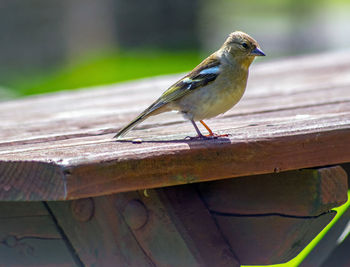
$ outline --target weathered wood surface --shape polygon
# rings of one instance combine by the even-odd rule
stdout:
[[[200,183],[198,186],[202,196],[210,211],[218,213],[242,215],[257,214],[276,214],[292,216],[317,216],[343,204],[347,201],[348,179],[348,175],[341,166],[335,166],[326,168],[314,169],[308,169],[292,171],[275,174],[268,174],[216,181],[209,183]]]
[[[240,266],[229,246],[225,241],[210,214],[196,192],[190,188],[183,187],[172,190],[162,191],[161,189],[148,191],[148,198],[141,192],[132,192],[92,198],[60,202],[49,202],[50,209],[57,219],[59,224],[70,241],[84,266],[155,266],[159,267],[172,266]],[[92,202],[95,209],[90,208]],[[80,208],[72,208],[72,206],[80,206]]]
[[[240,263],[244,265],[266,265],[286,262],[294,258],[335,216],[335,212],[328,212],[333,208],[345,203],[347,199],[347,174],[341,166],[335,166],[326,168],[298,170],[275,174],[261,175],[201,183],[196,185],[201,198],[216,221],[217,225],[237,257]]]
[[[51,211],[63,231],[77,253],[81,262],[85,265],[109,266],[113,263],[122,266],[237,266],[243,264],[257,265],[282,263],[291,260],[333,219],[335,212],[329,212],[333,207],[341,205],[347,199],[347,175],[340,166],[275,174],[272,180],[271,175],[261,175],[254,177],[233,178],[222,181],[226,186],[218,186],[218,181],[197,184],[177,186],[116,194],[105,196],[68,201],[60,201],[48,202]],[[249,188],[257,187],[256,196],[252,195]],[[247,199],[242,199],[241,191],[247,192]],[[286,186],[282,185],[282,180],[286,180]],[[233,199],[230,194],[240,196]],[[271,190],[275,185],[279,190]],[[324,190],[329,187],[328,195]]]
[[[48,202],[49,208],[55,216],[58,223],[66,235],[77,254],[81,262],[86,266],[154,266],[148,256],[144,252],[131,232],[128,226],[117,211],[115,201],[110,197],[99,197],[92,199],[82,199],[71,201],[60,201]]]
[[[214,217],[233,250],[237,255],[241,264],[248,265],[267,265],[287,262],[299,254],[302,249],[312,241],[316,236],[336,215],[335,211],[330,212],[316,217],[303,218],[297,217],[285,217],[277,215],[263,216],[231,216],[215,215]]]
[[[240,266],[240,264],[274,264],[290,260],[307,245],[309,241],[315,237],[333,217],[335,213],[328,210],[345,202],[347,194],[347,178],[343,169],[338,166],[250,177],[228,179],[221,182],[215,181],[203,183],[137,191],[68,201],[30,202],[0,202],[0,266],[158,266]],[[253,187],[259,187],[255,197],[250,194]],[[248,199],[242,199],[241,191],[246,191]],[[232,198],[229,194],[237,194],[239,198]],[[246,202],[246,211],[241,202]],[[330,189],[327,194],[324,187]]]
[[[275,172],[340,163],[350,162],[350,53],[320,55],[253,65],[246,94],[238,105],[223,116],[207,121],[216,132],[232,134],[228,138],[200,141],[187,141],[184,137],[195,134],[190,123],[183,121],[179,115],[167,114],[145,122],[136,130],[130,133],[129,138],[141,138],[145,141],[139,145],[129,142],[115,142],[112,138],[114,133],[154,100],[164,90],[180,76],[169,76],[89,90],[55,94],[2,103],[0,109],[0,199],[13,200],[42,200],[72,199],[156,187]]]
[[[51,216],[44,205],[40,202],[27,203],[15,202],[11,203],[5,202],[0,202],[0,267],[17,266],[67,266],[80,266],[75,257],[74,252],[70,250]]]

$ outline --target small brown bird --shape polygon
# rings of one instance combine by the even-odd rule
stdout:
[[[185,118],[191,121],[198,135],[197,138],[210,138],[226,135],[216,135],[212,131],[202,120],[209,119],[225,112],[231,108],[241,99],[246,87],[249,67],[256,56],[266,56],[263,52],[256,41],[246,33],[237,31],[230,34],[220,49],[215,52],[202,62],[188,74],[170,87],[151,105],[136,118],[116,134],[115,138],[119,139],[137,125],[150,116],[173,110],[178,111],[183,114]],[[198,121],[208,130],[209,134],[205,136],[201,133],[194,121]]]

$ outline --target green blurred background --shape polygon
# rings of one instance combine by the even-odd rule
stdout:
[[[207,0],[147,0],[49,0],[0,0],[0,100],[27,95],[106,84],[163,74],[183,72],[191,69],[210,53],[220,46],[228,33],[238,29],[247,32],[257,39],[267,54],[265,61],[280,57],[350,48],[350,2],[346,0],[284,0],[247,1]]]

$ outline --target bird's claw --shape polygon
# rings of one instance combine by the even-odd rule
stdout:
[[[228,137],[231,135],[229,134],[209,134],[207,135],[198,135],[194,137],[188,136],[185,137],[186,140],[191,140],[189,141],[196,140],[207,140],[216,139],[222,137]]]
[[[198,135],[196,136],[187,136],[186,135],[185,140],[191,140],[189,141],[198,140],[213,139],[217,137],[210,136]]]
[[[206,136],[210,137],[215,138],[225,137],[229,137],[231,135],[229,134],[217,134],[213,133],[215,134],[210,135],[210,134]]]

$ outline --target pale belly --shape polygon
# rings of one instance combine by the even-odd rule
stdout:
[[[240,100],[244,93],[246,85],[244,82],[243,84],[224,88],[214,88],[210,85],[206,86],[206,87],[194,92],[192,92],[176,102],[174,106],[176,110],[182,111],[187,119],[192,119],[196,121],[202,120],[214,117],[227,111],[230,109]]]

